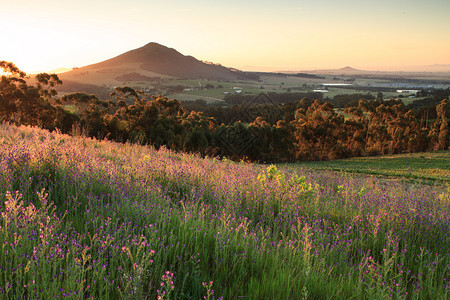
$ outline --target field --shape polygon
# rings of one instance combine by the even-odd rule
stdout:
[[[328,86],[326,92],[323,92],[323,97],[331,99],[337,95],[360,93],[361,94],[368,94],[367,88],[372,89],[371,94],[376,97],[377,93],[375,86],[385,84],[395,84],[389,77],[385,79],[361,78],[356,78],[350,75],[322,75],[323,79],[308,78],[289,76],[279,76],[267,74],[260,76],[260,81],[231,82],[219,81],[167,79],[164,84],[167,85],[181,85],[195,89],[176,94],[166,95],[170,98],[175,98],[181,101],[191,101],[199,99],[204,99],[209,103],[213,103],[213,99],[221,100],[225,97],[226,93],[234,93],[239,89],[242,94],[253,95],[257,95],[262,92],[267,93],[273,92],[277,93],[298,92],[310,92],[323,89],[322,83],[344,83],[348,80],[352,80],[353,86],[344,87],[334,86]],[[392,88],[392,91],[384,91],[383,94],[384,99],[398,98],[400,95],[403,99],[405,105],[422,98],[417,98],[410,94],[404,94],[396,92],[396,88]],[[201,89],[195,88],[204,87],[209,84],[215,88]],[[408,83],[397,85],[399,90],[402,86],[409,87]]]
[[[450,151],[442,151],[423,153],[418,153],[395,155],[376,157],[353,158],[340,160],[316,162],[299,163],[296,167],[302,167],[317,170],[329,170],[346,172],[351,173],[360,173],[376,175],[386,177],[391,177],[448,182],[450,181]]]
[[[50,299],[66,297],[78,299],[267,299],[449,299],[450,292],[450,192],[437,185],[405,184],[399,181],[380,181],[374,177],[306,168],[301,165],[279,166],[256,165],[219,160],[128,144],[120,144],[52,133],[29,127],[15,127],[3,124],[0,128],[0,239],[2,243],[0,258],[0,296],[5,299]],[[446,161],[448,151],[424,156],[439,157]]]

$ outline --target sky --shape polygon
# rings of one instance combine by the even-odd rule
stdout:
[[[108,59],[151,42],[156,42],[197,58],[244,70],[280,71],[341,68],[347,66],[359,69],[371,70],[440,64],[450,64],[450,0],[379,0],[375,1],[355,0],[279,0],[275,1],[257,0],[229,0],[225,1],[201,0],[161,0],[0,0],[0,60],[10,61],[26,72],[48,71],[59,68],[80,67]]]

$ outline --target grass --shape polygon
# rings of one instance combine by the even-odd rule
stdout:
[[[174,98],[180,101],[193,101],[201,99],[201,100],[205,100],[207,104],[219,104],[224,102],[223,99],[219,98],[215,98],[210,96],[204,96],[191,93],[187,94],[189,93],[181,92],[183,93],[181,93],[174,94],[166,96],[170,99]]]
[[[149,77],[158,77],[170,80],[172,77],[164,75],[141,69],[140,64],[136,63],[130,63],[126,64],[121,64],[121,65],[108,68],[100,69],[100,70],[86,66],[72,72],[63,73],[59,75],[62,80],[69,80],[79,82],[79,83],[90,84],[101,86],[106,85],[111,87],[123,84],[124,83],[115,79],[121,75],[136,72]],[[151,86],[153,83],[149,82],[142,87]]]
[[[235,90],[240,90],[246,94],[252,94],[256,95],[262,92],[286,92],[286,89],[278,84],[271,82],[254,82],[250,81],[240,82],[226,82],[202,80],[194,81],[196,80],[176,80],[172,81],[173,86],[179,84],[193,87],[199,87],[199,82],[203,87],[211,83],[215,88],[189,91],[184,91],[181,93],[169,96],[179,99],[177,100],[188,100],[205,99],[208,103],[212,100],[220,101],[225,97],[226,93],[232,93],[237,91]],[[262,85],[264,88],[260,89]]]
[[[226,299],[248,298],[255,299],[385,299],[448,299],[450,291],[449,267],[450,263],[450,193],[429,185],[405,185],[397,181],[380,184],[370,178],[326,171],[319,172],[297,166],[284,167],[255,165],[223,161],[128,144],[120,144],[46,132],[36,128],[11,126],[3,124],[0,128],[0,238],[2,245],[0,256],[0,295],[6,299],[49,299],[66,297],[72,299],[219,299],[222,295]]]
[[[353,173],[359,173],[368,174],[391,177],[397,177],[409,179],[415,179],[450,182],[450,150],[433,152],[405,154],[370,157],[354,158],[330,161],[312,162],[306,162],[300,163],[295,166],[310,168],[316,170],[329,170]]]
[[[411,98],[407,96],[406,98],[402,98],[402,101],[404,104],[406,106],[414,102],[415,101],[422,100],[426,97],[415,97]]]

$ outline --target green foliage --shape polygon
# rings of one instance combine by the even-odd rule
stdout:
[[[261,183],[263,185],[270,182],[274,181],[278,183],[279,185],[283,185],[285,181],[285,175],[281,172],[279,171],[275,165],[271,165],[267,167],[265,171],[260,173],[257,178]]]
[[[444,207],[449,207],[450,210],[450,184],[446,184],[448,185],[447,192],[444,192],[438,196],[440,197],[438,198],[441,203],[440,204]]]

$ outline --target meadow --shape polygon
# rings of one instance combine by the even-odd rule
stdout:
[[[371,177],[296,167],[257,165],[208,158],[129,144],[121,144],[47,132],[36,128],[11,126],[3,123],[0,127],[0,239],[2,246],[0,257],[0,297],[7,299],[51,299],[67,297],[73,299],[274,299],[448,299],[450,295],[450,190],[438,185],[406,185],[399,181],[381,182]]]
[[[329,161],[302,162],[294,165],[293,168],[307,168],[317,170],[331,170],[339,172],[369,174],[381,177],[397,178],[411,180],[450,182],[450,150],[440,151],[422,153],[414,153],[367,157],[357,157],[353,158]]]

